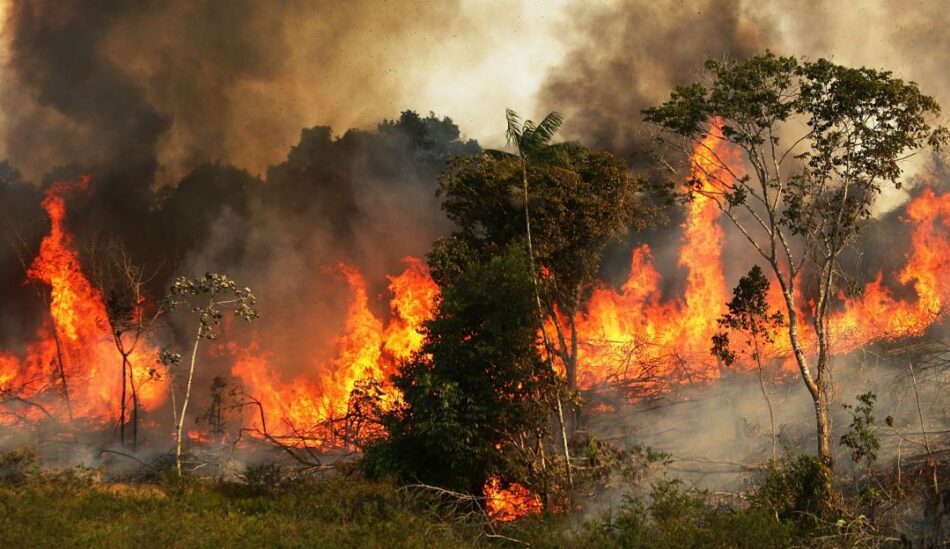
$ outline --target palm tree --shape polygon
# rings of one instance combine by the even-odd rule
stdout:
[[[563,115],[553,110],[539,123],[522,119],[518,113],[507,107],[506,112],[507,129],[506,134],[506,145],[515,147],[518,154],[514,155],[501,151],[491,150],[487,152],[497,157],[517,158],[521,171],[527,246],[533,283],[543,339],[546,349],[552,348],[544,327],[546,315],[541,300],[531,231],[528,178],[528,163],[563,164],[565,159],[562,149],[550,143],[554,135],[564,122]],[[556,396],[558,417],[560,424],[567,477],[570,487],[573,483],[568,440],[559,390]]]
[[[529,195],[527,171],[529,161],[535,161],[554,160],[550,143],[554,135],[563,123],[563,115],[555,111],[548,114],[541,122],[536,124],[530,120],[522,120],[519,114],[508,107],[506,111],[507,128],[506,135],[508,147],[514,146],[517,152],[517,156],[521,169],[522,176],[527,245],[532,272],[535,277],[535,287],[538,300],[539,311],[541,306],[537,286],[529,209]]]

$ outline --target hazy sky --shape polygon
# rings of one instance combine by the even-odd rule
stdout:
[[[4,24],[0,72],[0,158],[7,158],[32,179],[56,164],[108,160],[108,148],[144,137],[160,162],[160,180],[172,182],[202,161],[229,161],[258,174],[284,158],[304,126],[330,125],[339,133],[350,127],[367,128],[406,109],[452,116],[465,134],[493,147],[502,144],[505,106],[536,118],[555,108],[569,115],[566,135],[616,149],[635,147],[640,108],[664,98],[673,85],[691,80],[705,57],[744,55],[769,48],[779,53],[831,57],[838,62],[887,68],[915,81],[946,105],[950,44],[945,31],[949,19],[940,2],[812,1],[611,0],[598,2],[562,0],[353,1],[344,3],[291,0],[283,2],[170,0],[163,2],[82,0],[74,2],[0,0]]]

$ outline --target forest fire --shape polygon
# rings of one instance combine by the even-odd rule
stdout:
[[[699,196],[688,205],[678,263],[688,272],[684,297],[669,303],[658,299],[661,275],[652,264],[650,248],[645,245],[632,250],[631,275],[618,291],[605,287],[595,293],[584,316],[578,319],[580,388],[590,388],[613,381],[634,380],[662,393],[676,384],[710,381],[720,377],[720,368],[710,359],[709,342],[728,297],[722,254],[725,231],[718,225],[719,209],[710,199]],[[271,354],[262,351],[258,340],[242,346],[234,341],[213,346],[213,355],[231,362],[230,371],[254,406],[243,405],[244,428],[293,445],[331,446],[348,443],[326,425],[347,420],[353,391],[369,380],[384,387],[397,365],[422,347],[421,324],[433,316],[439,292],[423,261],[407,256],[403,273],[389,277],[390,318],[384,321],[373,313],[364,277],[353,267],[341,263],[336,270],[350,293],[342,334],[334,340],[335,358],[313,362],[307,371],[289,379],[282,377]],[[49,316],[22,357],[0,352],[0,389],[22,402],[2,418],[4,424],[49,417],[75,418],[103,427],[116,420],[122,392],[116,373],[119,363],[104,300],[84,274],[72,236],[64,228],[66,192],[87,190],[89,181],[53,184],[42,203],[52,225],[27,273],[30,281],[49,287]],[[940,318],[950,290],[942,274],[950,267],[950,194],[937,194],[927,188],[906,207],[906,222],[912,226],[911,249],[896,281],[913,287],[918,298],[913,302],[896,299],[883,283],[883,272],[856,297],[840,296],[839,310],[831,317],[836,350],[844,354],[874,340],[918,334]],[[509,521],[542,509],[537,496],[519,484],[502,487],[496,478],[485,485],[486,509],[494,521]],[[150,368],[158,349],[149,342],[130,355],[132,379],[142,410],[152,410],[166,402],[168,381],[156,378]],[[730,159],[731,153],[712,137],[693,154],[695,183],[711,190],[712,155]],[[766,352],[773,359],[789,361],[786,343],[778,338]],[[205,444],[216,440],[199,428],[187,431],[190,442]],[[773,290],[769,301],[780,311],[782,297]],[[399,397],[383,392],[383,407]],[[803,322],[800,331],[809,333]]]
[[[505,488],[498,477],[491,477],[484,487],[486,513],[494,520],[500,522],[509,522],[528,515],[540,513],[543,507],[540,497],[518,483],[512,483]]]
[[[102,424],[118,418],[123,392],[117,373],[122,364],[114,343],[104,300],[84,274],[71,236],[64,228],[66,192],[88,190],[89,177],[76,183],[57,183],[50,187],[42,204],[51,222],[50,233],[43,239],[38,254],[27,270],[29,282],[43,284],[48,290],[49,319],[41,326],[22,359],[0,352],[0,389],[17,397],[22,405],[10,415],[0,416],[0,422],[9,423],[22,419],[38,419],[44,415],[89,420]],[[146,345],[130,354],[131,383],[135,387],[139,405],[146,410],[153,409],[164,401],[166,388],[164,384],[153,381],[149,366],[155,362],[156,348]]]
[[[330,362],[313,364],[312,372],[290,380],[281,380],[268,361],[272,358],[258,352],[256,343],[242,350],[231,344],[228,351],[235,357],[231,373],[242,381],[248,395],[260,402],[260,414],[252,414],[252,425],[263,431],[271,431],[281,436],[315,438],[317,443],[327,434],[321,429],[313,433],[313,428],[346,414],[350,396],[360,381],[386,382],[400,361],[409,357],[422,344],[421,325],[432,316],[438,291],[423,262],[414,258],[405,258],[406,270],[399,275],[389,277],[392,299],[390,303],[392,316],[385,325],[370,309],[365,280],[353,267],[339,265],[339,272],[345,279],[351,295],[344,326],[344,332],[336,341],[337,356]]]
[[[668,303],[658,299],[661,275],[652,264],[649,246],[633,249],[630,276],[618,292],[606,287],[594,293],[585,315],[578,319],[579,349],[579,385],[585,389],[616,379],[637,379],[661,391],[672,383],[710,381],[721,374],[709,355],[709,343],[728,297],[722,255],[724,232],[718,224],[719,208],[709,198],[698,196],[688,205],[678,263],[688,272],[684,297]],[[244,393],[259,403],[259,410],[245,413],[250,426],[282,436],[314,436],[311,428],[346,415],[352,391],[365,379],[384,384],[399,363],[422,346],[421,324],[433,314],[439,291],[421,260],[407,257],[405,272],[389,278],[391,317],[384,322],[372,312],[365,279],[355,268],[342,264],[337,268],[351,295],[342,333],[334,342],[336,356],[330,361],[315,361],[307,372],[285,380],[257,341],[243,346],[233,342],[217,345],[218,354],[231,360],[231,374],[242,383]],[[4,416],[4,423],[48,415],[87,419],[103,424],[116,418],[121,391],[114,372],[119,363],[103,298],[85,276],[71,236],[64,227],[66,192],[88,188],[88,178],[76,183],[55,183],[42,201],[52,225],[27,273],[30,280],[49,288],[49,318],[21,358],[9,353],[0,354],[0,388],[23,401],[14,415]],[[927,189],[906,207],[906,220],[912,227],[912,247],[896,281],[913,287],[918,298],[913,302],[896,299],[883,283],[883,272],[856,297],[841,296],[839,310],[831,317],[836,350],[844,354],[870,341],[918,334],[939,318],[950,291],[942,273],[950,266],[950,194],[937,194]],[[165,401],[168,384],[154,379],[150,370],[157,350],[148,344],[131,354],[132,377],[142,409],[152,410]],[[734,154],[712,135],[693,153],[693,183],[712,189],[710,176],[718,160],[739,166]],[[786,342],[779,338],[766,353],[771,357],[788,357]],[[770,301],[781,311],[781,298],[774,290]],[[801,332],[809,333],[803,322]]]
[[[912,225],[911,248],[906,264],[896,276],[900,284],[913,285],[918,300],[911,303],[895,299],[883,284],[883,273],[879,273],[876,280],[867,285],[860,297],[845,301],[845,307],[833,320],[838,347],[844,352],[851,351],[872,340],[880,338],[892,339],[907,335],[918,334],[932,324],[944,312],[950,293],[947,271],[950,266],[950,193],[936,194],[930,189],[925,189],[906,209],[907,222]]]
[[[646,245],[633,250],[630,275],[619,293],[607,288],[597,291],[589,303],[588,314],[579,320],[577,328],[581,345],[578,352],[579,385],[589,388],[614,376],[647,377],[659,383],[673,379],[673,368],[685,363],[691,370],[689,380],[700,381],[717,376],[715,371],[703,365],[708,364],[709,341],[716,328],[717,319],[727,300],[727,288],[722,268],[723,229],[717,223],[719,208],[711,199],[698,194],[688,205],[678,263],[688,271],[685,295],[681,302],[663,303],[659,301],[660,275],[652,265],[650,248]],[[734,152],[727,148],[718,136],[710,136],[693,152],[691,174],[695,184],[712,191],[717,162],[738,166]],[[636,371],[618,372],[617,367],[627,368],[634,354],[640,370],[645,365],[656,366],[651,372]],[[718,177],[727,178],[728,174],[719,173]]]
[[[950,74],[945,69],[946,23],[935,0],[853,7],[830,2],[514,1],[502,10],[488,2],[137,2],[0,0],[0,501],[0,547],[427,546],[728,547],[939,546],[950,538],[950,418],[946,395],[950,358]]]
[[[612,381],[634,380],[663,392],[670,384],[699,382],[718,378],[721,372],[710,354],[710,342],[729,296],[723,272],[723,230],[718,224],[720,210],[709,198],[697,195],[688,207],[678,264],[689,271],[684,298],[664,304],[658,300],[661,276],[652,263],[649,245],[633,249],[630,276],[618,292],[610,288],[599,289],[590,301],[587,314],[577,321],[580,345],[578,353],[579,385],[585,389]],[[897,282],[914,287],[918,300],[911,302],[896,299],[884,285],[882,272],[855,297],[847,298],[841,293],[839,307],[831,319],[833,345],[837,353],[846,354],[872,341],[918,335],[940,318],[950,294],[950,289],[943,274],[950,265],[950,193],[939,195],[927,188],[907,206],[906,221],[913,227],[910,251],[904,268],[897,274]],[[724,144],[712,135],[694,151],[692,173],[698,185],[711,189],[710,177],[719,162],[739,166],[734,153],[724,149]],[[793,372],[787,340],[778,336],[762,353],[769,358],[783,360],[788,372]],[[773,284],[768,300],[774,311],[783,311],[784,304],[777,284]],[[814,345],[814,335],[799,313],[799,332],[805,334],[811,349]],[[717,178],[728,179],[729,174],[719,174]],[[711,162],[711,155],[716,155],[718,162]]]

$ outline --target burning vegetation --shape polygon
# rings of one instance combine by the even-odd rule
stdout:
[[[788,541],[815,535],[847,543],[866,536],[878,542],[906,532],[934,543],[950,529],[946,415],[941,389],[947,370],[946,313],[950,290],[950,198],[939,162],[892,215],[873,209],[883,189],[902,186],[906,159],[939,152],[949,139],[936,101],[888,73],[765,53],[733,62],[710,61],[700,83],[675,88],[668,101],[642,111],[658,141],[649,145],[653,161],[555,139],[565,119],[555,111],[537,123],[507,111],[506,150],[485,149],[462,135],[452,120],[407,112],[368,131],[352,130],[337,138],[324,126],[305,129],[285,160],[260,177],[220,163],[200,166],[175,185],[157,187],[154,151],[122,148],[121,128],[109,134],[116,153],[90,168],[63,167],[41,185],[27,184],[10,164],[0,166],[4,244],[0,276],[6,310],[0,328],[0,446],[59,443],[92,448],[95,464],[132,460],[141,478],[174,467],[176,476],[231,476],[271,497],[287,480],[347,473],[394,482],[439,510],[478,520],[480,535],[511,541],[517,525],[595,507],[601,497],[618,511],[583,533],[591,543],[622,543],[622,535],[661,536],[674,508],[691,525],[748,519]],[[695,403],[729,423],[734,436],[714,440],[723,460],[698,460],[673,447],[646,447],[650,429],[664,420],[702,431],[705,421],[678,411]],[[741,480],[754,473],[756,485],[724,503],[734,514],[718,513],[702,489],[713,472]],[[883,501],[920,486],[927,528],[890,518]],[[874,376],[907,371],[899,396],[857,379],[854,356],[883,356]],[[131,100],[124,114],[144,126],[154,146],[165,119]],[[0,475],[30,462],[28,454],[10,452],[0,464]],[[763,400],[768,412],[750,419],[738,412]],[[101,77],[116,81],[113,71],[81,55]],[[733,411],[709,403],[726,394]]]

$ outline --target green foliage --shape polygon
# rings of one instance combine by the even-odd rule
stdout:
[[[655,480],[646,496],[626,496],[607,514],[587,516],[571,512],[528,517],[511,524],[486,525],[483,515],[447,505],[429,490],[405,490],[385,481],[369,482],[356,476],[334,476],[313,480],[289,480],[283,467],[271,462],[249,467],[242,483],[168,475],[158,483],[103,483],[81,470],[33,472],[13,483],[0,478],[0,547],[137,547],[146,546],[257,547],[262,546],[355,547],[468,547],[499,546],[485,534],[498,534],[539,547],[824,547],[879,546],[885,539],[866,516],[813,515],[806,504],[796,507],[792,491],[807,492],[817,461],[813,457],[788,458],[758,479],[750,493],[750,500],[725,499],[688,487],[676,480]],[[22,462],[29,450],[0,461]]]
[[[175,353],[166,348],[160,348],[158,356],[158,362],[162,364],[168,371],[174,370],[180,363],[182,357],[180,353]]]
[[[692,173],[684,191],[684,198],[701,195],[719,207],[772,270],[781,287],[786,306],[788,334],[799,371],[815,406],[818,453],[830,487],[833,463],[828,388],[830,348],[827,319],[841,283],[840,258],[856,238],[884,184],[899,187],[903,161],[929,147],[937,151],[950,140],[948,130],[938,124],[940,108],[933,98],[923,95],[914,82],[906,83],[885,71],[840,66],[820,58],[817,62],[768,53],[735,62],[707,61],[704,82],[676,88],[667,102],[644,111],[645,120],[656,125],[679,144],[679,152],[689,156],[700,150],[704,162],[689,162]],[[797,315],[803,299],[796,287],[805,273],[814,287],[809,319],[813,325],[818,347],[813,366],[797,329]],[[727,341],[721,337],[713,344],[731,361]],[[728,152],[718,144],[731,145]]]
[[[728,209],[750,204],[747,197],[773,193],[782,195],[779,224],[798,236],[826,244],[829,250],[840,250],[852,237],[859,221],[870,216],[870,207],[885,182],[900,186],[901,161],[922,147],[940,148],[948,143],[948,129],[929,123],[941,113],[935,99],[922,94],[915,83],[902,81],[886,71],[841,66],[824,59],[812,61],[774,55],[770,52],[733,63],[711,60],[705,64],[710,83],[677,87],[667,102],[644,111],[646,121],[694,142],[711,133],[714,119],[719,122],[722,136],[745,152],[757,182],[754,186],[748,176],[732,182],[724,181],[723,198]],[[794,173],[787,181],[779,172],[781,164],[790,159],[798,160]],[[782,129],[791,128],[789,146],[780,149]]]
[[[199,336],[208,339],[216,339],[217,335],[215,329],[220,323],[226,310],[230,310],[234,316],[250,322],[259,316],[255,308],[256,298],[248,287],[239,288],[234,280],[226,275],[211,273],[207,273],[202,277],[190,279],[183,276],[176,278],[161,306],[169,312],[186,303],[199,320]]]
[[[672,462],[670,454],[647,447],[636,445],[628,449],[620,449],[609,443],[588,436],[574,442],[572,461],[575,467],[574,485],[578,492],[596,493],[619,478],[626,484],[634,486],[639,485],[645,477],[657,469],[666,467]]]
[[[553,394],[553,375],[537,354],[538,315],[532,299],[532,284],[524,252],[514,247],[483,264],[473,266],[455,278],[452,284],[444,288],[436,317],[425,325],[426,338],[420,352],[403,365],[392,381],[403,397],[403,404],[381,418],[389,438],[366,451],[366,468],[375,473],[394,472],[400,479],[423,482],[477,494],[491,475],[512,476],[517,467],[510,451],[512,441],[545,433],[550,412],[549,395]]]
[[[880,448],[880,442],[875,432],[873,410],[877,397],[875,393],[868,391],[857,396],[858,403],[856,405],[842,404],[842,408],[853,412],[852,419],[847,431],[840,439],[840,444],[851,450],[852,462],[857,463],[864,459],[868,468],[877,458],[877,454]]]
[[[757,348],[759,339],[765,342],[773,341],[773,331],[784,324],[782,313],[770,311],[767,299],[770,284],[759,266],[755,265],[748,274],[742,277],[733,291],[733,298],[727,305],[729,310],[718,321],[721,331],[712,337],[713,344],[712,351],[727,366],[733,364],[737,358],[736,352],[730,347],[729,331],[738,331],[747,333],[753,338],[751,355],[753,359],[760,360]]]
[[[648,217],[637,197],[639,183],[628,176],[625,162],[606,152],[596,153],[574,142],[550,146],[557,150],[557,161],[531,164],[527,173],[533,245],[537,267],[545,272],[540,281],[544,286],[544,295],[555,301],[564,313],[572,313],[584,303],[598,283],[600,261],[609,242],[630,227],[644,225]],[[523,241],[525,230],[521,167],[518,159],[509,155],[484,154],[453,158],[440,179],[439,195],[444,197],[443,208],[457,228],[453,235],[438,242],[430,257],[437,282],[446,283],[452,275],[464,270],[464,263],[482,261],[501,252],[511,244]]]
[[[833,511],[829,505],[832,494],[828,493],[827,471],[816,457],[805,454],[798,456],[786,455],[778,463],[770,462],[767,470],[758,477],[751,499],[752,504],[763,509],[783,521],[789,521],[806,530],[814,529],[820,520],[830,517]]]
[[[79,478],[40,479],[16,486],[0,483],[0,547],[325,547],[446,547],[479,546],[480,528],[456,517],[438,518],[435,504],[423,495],[400,490],[388,484],[337,479],[296,484],[264,492],[255,486],[211,481],[177,481],[173,484],[102,484]]]
[[[506,111],[506,120],[507,124],[506,135],[507,145],[516,147],[521,158],[526,159],[533,159],[545,153],[549,148],[550,142],[562,125],[564,120],[563,115],[555,111],[548,114],[540,123],[536,123],[531,120],[523,120],[517,112],[509,108]]]
[[[583,546],[600,547],[778,547],[790,545],[796,540],[793,527],[776,519],[764,510],[753,507],[739,508],[711,503],[708,493],[693,489],[685,489],[679,481],[663,480],[653,484],[648,503],[637,497],[626,497],[618,509],[604,518],[592,522],[585,528]]]

